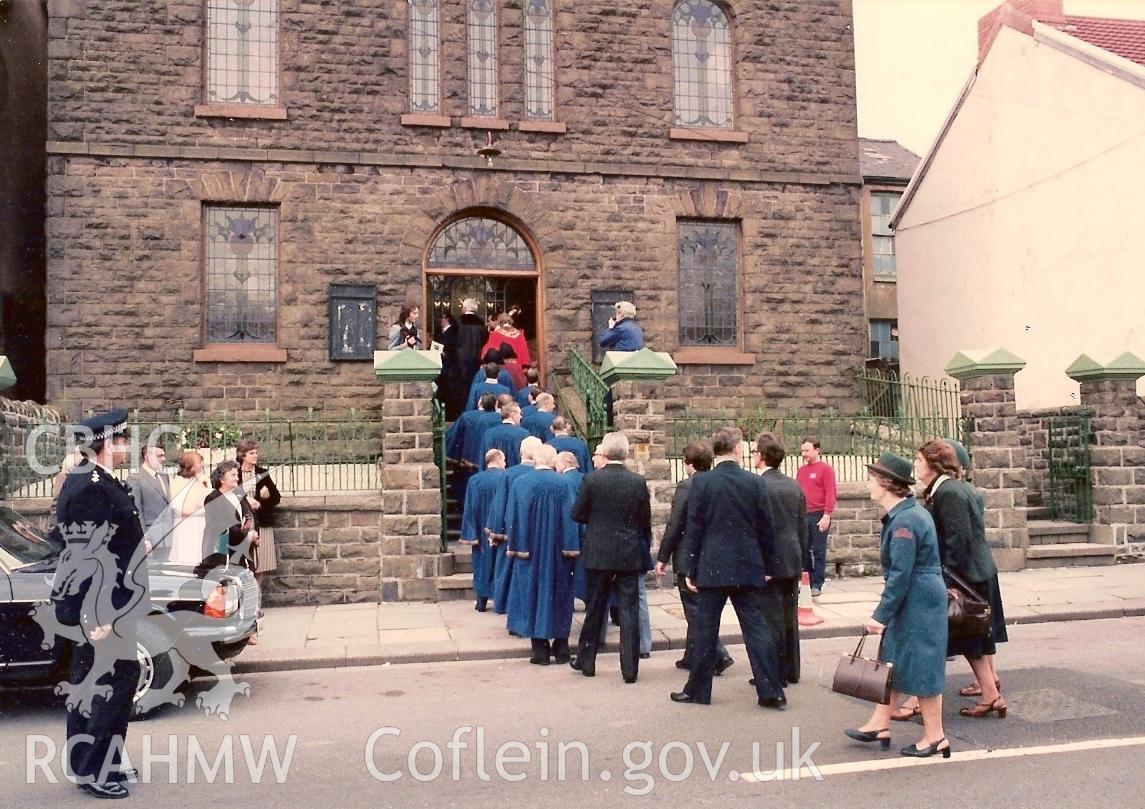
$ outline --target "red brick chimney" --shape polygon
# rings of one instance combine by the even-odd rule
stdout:
[[[980,19],[978,23],[978,63],[982,62],[1002,27],[1008,27],[1023,33],[1033,35],[1032,23],[1035,19],[1040,22],[1064,22],[1063,0],[1007,0],[991,12]]]

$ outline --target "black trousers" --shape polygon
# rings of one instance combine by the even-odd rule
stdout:
[[[764,614],[772,633],[779,659],[782,680],[788,683],[798,683],[800,676],[800,659],[798,613],[798,594],[800,579],[796,577],[786,578],[772,577],[764,591]]]
[[[689,679],[684,690],[700,702],[710,702],[721,616],[724,607],[729,598],[739,620],[759,699],[771,699],[783,697],[777,650],[764,614],[764,588],[746,587],[723,588],[701,588],[697,596],[695,647]]]
[[[644,573],[629,571],[615,571],[585,570],[586,587],[588,599],[584,621],[578,642],[577,659],[583,671],[595,671],[595,663],[604,622],[607,618],[610,598],[615,591],[619,611],[620,659],[622,676],[627,680],[635,680],[638,674],[639,656],[639,602],[638,577]]]
[[[685,577],[677,575],[677,583],[681,604],[688,628],[683,659],[688,665],[694,658],[694,652],[697,600],[697,594],[693,592],[686,586]],[[717,636],[716,661],[730,658],[730,654]]]
[[[116,770],[120,764],[120,750],[124,744],[140,671],[139,662],[134,658],[116,660],[110,676],[105,675],[96,686],[110,685],[111,693],[108,697],[96,696],[92,701],[90,715],[85,717],[80,711],[66,710],[67,736],[71,745],[68,759],[69,771],[82,782],[107,780],[108,773]],[[70,684],[79,684],[87,677],[94,663],[93,647],[87,643],[77,644],[65,641]],[[113,751],[109,760],[109,751]]]

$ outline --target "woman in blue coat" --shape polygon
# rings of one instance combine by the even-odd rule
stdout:
[[[880,538],[880,556],[885,582],[881,600],[865,627],[870,633],[883,635],[881,658],[893,664],[891,703],[876,706],[866,725],[845,731],[848,737],[865,742],[879,741],[884,750],[890,745],[889,723],[892,706],[899,704],[901,693],[919,697],[924,729],[922,740],[901,750],[903,756],[928,757],[940,752],[947,759],[951,751],[942,726],[942,697],[947,639],[947,591],[942,577],[935,526],[930,515],[914,498],[909,487],[914,484],[911,462],[886,451],[877,463],[868,465],[870,498],[886,511]]]

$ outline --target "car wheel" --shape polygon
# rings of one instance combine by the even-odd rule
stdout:
[[[185,660],[174,650],[174,644],[162,628],[147,620],[138,627],[137,644],[137,657],[140,668],[139,679],[133,703],[132,716],[137,719],[146,717],[166,705],[181,705],[184,697],[178,690],[189,681],[189,667]]]

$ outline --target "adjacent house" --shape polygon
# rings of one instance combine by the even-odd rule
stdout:
[[[958,350],[1003,346],[1028,362],[1017,378],[1016,396],[1020,407],[1035,408],[1077,404],[1078,386],[1064,372],[1083,352],[1103,364],[1126,351],[1145,356],[1145,322],[1141,314],[1145,233],[1138,220],[1145,207],[1145,22],[1064,15],[1060,1],[1006,2],[980,22],[980,59],[894,215],[902,370],[937,376]]]

